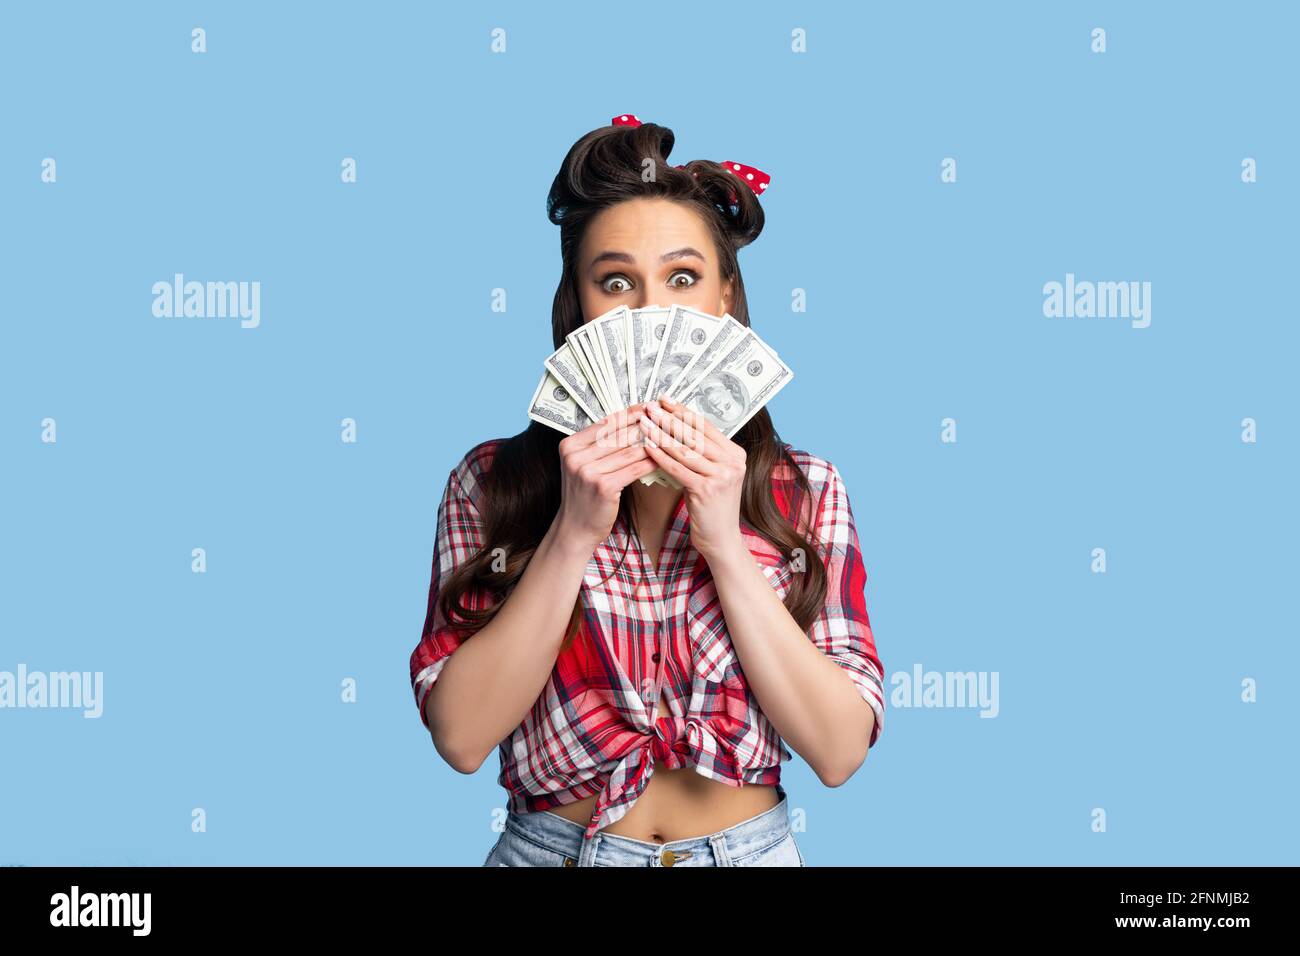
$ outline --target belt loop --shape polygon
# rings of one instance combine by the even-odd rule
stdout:
[[[731,858],[728,852],[725,834],[720,832],[709,837],[709,841],[713,849],[715,858],[716,865],[729,867],[732,865]]]
[[[602,835],[598,832],[589,838],[584,837],[581,846],[577,863],[580,867],[585,866],[589,867],[594,865],[594,859],[597,848]]]

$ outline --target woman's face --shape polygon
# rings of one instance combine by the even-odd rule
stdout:
[[[592,219],[578,251],[577,272],[579,298],[585,323],[621,305],[633,309],[657,305],[665,308],[679,303],[717,316],[731,311],[732,283],[723,283],[713,241],[698,214],[681,204],[663,199],[632,199],[609,207]]]

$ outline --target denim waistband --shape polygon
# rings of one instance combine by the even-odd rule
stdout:
[[[575,865],[584,866],[598,865],[629,866],[650,865],[655,858],[662,859],[666,851],[671,851],[676,859],[711,853],[719,863],[764,849],[782,839],[790,831],[789,806],[786,791],[779,782],[775,785],[779,802],[767,810],[715,833],[661,843],[652,843],[621,835],[598,831],[589,839],[585,838],[585,826],[553,812],[544,810],[521,814],[509,811],[506,828],[573,860]]]

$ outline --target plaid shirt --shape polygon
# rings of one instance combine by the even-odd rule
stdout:
[[[582,612],[578,636],[558,657],[541,695],[517,728],[499,746],[501,769],[498,781],[508,791],[510,808],[519,814],[548,809],[598,794],[586,837],[626,815],[646,786],[658,760],[671,769],[685,767],[733,786],[779,783],[781,763],[792,756],[749,692],[729,636],[709,568],[689,542],[689,520],[683,494],[665,533],[657,569],[620,521],[589,560],[580,592]],[[841,667],[876,714],[869,746],[874,745],[883,727],[883,675],[865,605],[865,572],[845,487],[832,463],[790,448],[793,459],[809,478],[815,504],[811,539],[822,551],[828,574],[825,606],[807,632],[811,641]],[[426,728],[425,700],[441,670],[466,635],[448,629],[438,604],[440,584],[450,571],[482,548],[481,483],[501,439],[478,444],[451,471],[439,509],[427,613],[423,634],[409,661],[415,701]],[[742,533],[753,556],[783,599],[802,556],[792,562],[742,522]],[[777,506],[789,517],[792,506],[779,464],[772,481]],[[491,597],[470,591],[463,600],[470,607],[490,607]],[[671,713],[656,717],[661,694]]]

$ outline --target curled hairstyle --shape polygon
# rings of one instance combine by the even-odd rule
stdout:
[[[597,214],[616,204],[636,198],[663,198],[695,211],[707,227],[716,248],[723,282],[733,282],[732,316],[744,326],[750,325],[747,301],[736,252],[760,236],[765,213],[753,191],[715,161],[695,160],[678,169],[666,162],[676,140],[671,129],[648,122],[636,127],[606,126],[586,134],[572,146],[551,186],[547,202],[548,218],[559,226],[563,269],[553,302],[552,327],[554,348],[560,348],[568,334],[585,324],[578,293],[577,257],[586,228]],[[564,435],[535,421],[526,430],[500,443],[482,486],[483,548],[449,574],[438,598],[445,621],[454,629],[473,632],[488,622],[521,577],[562,503],[559,445]],[[823,608],[827,584],[819,549],[797,526],[804,508],[813,508],[809,482],[776,434],[767,409],[761,409],[731,438],[746,451],[746,469],[740,506],[740,520],[789,558],[797,552],[810,557],[793,577],[784,604],[805,632]],[[615,526],[634,531],[630,486],[623,491]],[[582,615],[580,594],[561,649],[568,647],[578,632]],[[787,520],[773,496],[774,478],[780,486],[793,518]],[[493,570],[495,548],[505,549],[505,569]],[[468,600],[471,590],[494,598],[489,602]],[[430,605],[425,627],[430,627],[436,606]],[[642,177],[653,163],[654,178]]]

